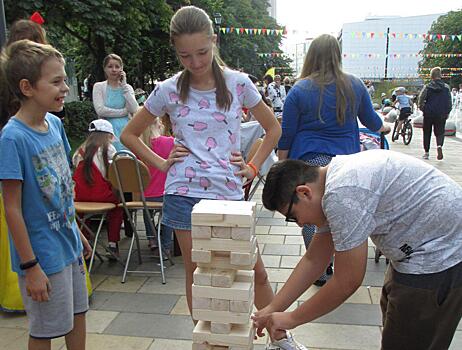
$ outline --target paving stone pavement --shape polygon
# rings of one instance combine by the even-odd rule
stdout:
[[[167,284],[162,286],[160,276],[129,275],[126,284],[120,284],[122,267],[113,263],[96,264],[92,276],[94,292],[87,318],[87,349],[94,350],[118,349],[125,350],[162,350],[169,349],[182,350],[191,349],[191,334],[193,327],[186,303],[184,283],[184,274],[181,258],[175,258],[175,265],[166,269]],[[374,245],[370,243],[366,276],[360,288],[341,307],[309,324],[301,326],[294,330],[295,337],[312,350],[367,350],[380,348],[381,320],[379,301],[386,265],[383,258],[376,264],[373,259],[375,250]],[[261,207],[261,187],[253,198],[258,204],[258,221],[256,231],[260,247],[273,289],[279,290],[305,250],[299,228],[294,224],[287,224],[280,214],[270,212]],[[0,312],[0,350],[22,350],[27,348],[27,321],[25,316],[20,314],[8,314]],[[432,143],[431,156],[428,162],[444,172],[462,185],[462,168],[461,161],[462,139],[446,138],[444,150],[444,160],[436,161],[436,146]],[[421,158],[422,152],[422,132],[416,128],[414,138],[408,147],[400,141],[391,144],[391,149]],[[462,349],[462,327],[460,324],[450,350]],[[317,292],[318,288],[312,285],[299,299],[299,304]],[[150,258],[143,263],[143,269],[158,270],[157,262]],[[64,340],[59,338],[52,343],[53,350],[65,349]],[[255,350],[264,349],[265,338],[256,342]],[[121,246],[127,249],[128,240],[124,239]]]

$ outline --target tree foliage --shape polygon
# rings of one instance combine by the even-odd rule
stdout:
[[[279,28],[275,20],[267,14],[267,0],[235,0],[231,1],[215,0],[130,0],[129,2],[122,0],[5,0],[5,11],[8,25],[20,18],[27,18],[35,11],[39,11],[45,19],[45,27],[50,42],[65,54],[66,59],[74,62],[77,74],[81,81],[90,72],[96,81],[105,79],[101,63],[107,54],[113,52],[118,54],[122,57],[129,82],[136,87],[144,87],[148,83],[164,79],[179,69],[179,65],[169,41],[169,22],[175,10],[182,6],[191,4],[203,8],[213,20],[214,13],[222,13],[224,26],[255,28]],[[259,77],[271,65],[288,66],[288,62],[281,58],[275,58],[271,61],[265,61],[257,56],[257,52],[277,52],[282,38],[274,36],[221,35],[221,53],[224,59],[231,67],[241,68]]]
[[[462,41],[457,39],[453,40],[449,39],[443,40],[435,40],[425,39],[425,46],[423,51],[424,57],[419,64],[419,68],[430,68],[438,66],[444,68],[462,68],[462,59],[459,57],[427,57],[426,54],[458,54],[462,53]],[[429,33],[433,34],[437,33],[449,35],[458,35],[462,33],[462,10],[457,11],[452,11],[439,17],[432,25]],[[457,74],[449,78],[445,79],[451,86],[455,87],[462,82],[461,71],[452,71]],[[443,69],[443,74],[450,72]]]

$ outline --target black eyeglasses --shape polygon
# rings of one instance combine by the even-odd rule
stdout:
[[[287,222],[297,222],[297,219],[293,216],[292,216],[291,212],[294,202],[295,198],[297,194],[296,189],[295,189],[293,193],[290,201],[289,204],[285,220]]]

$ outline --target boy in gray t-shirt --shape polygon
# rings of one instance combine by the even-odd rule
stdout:
[[[312,167],[301,161],[289,160],[276,163],[268,173],[263,194],[263,205],[270,210],[276,210],[287,216],[285,221],[316,225],[319,229],[309,248],[282,289],[276,296],[270,305],[256,313],[253,317],[259,333],[265,326],[272,332],[277,329],[290,329],[318,318],[339,306],[360,287],[366,270],[368,241],[369,237],[392,262],[385,279],[381,300],[383,320],[382,349],[448,349],[462,314],[462,188],[439,170],[415,158],[391,151],[373,150],[350,155],[336,156],[327,167]],[[293,311],[282,313],[317,279],[328,264],[333,253],[335,253],[335,270],[332,278],[321,290]]]

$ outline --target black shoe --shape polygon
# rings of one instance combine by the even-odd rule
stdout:
[[[316,286],[321,287],[325,285],[327,281],[325,280],[316,280],[313,284]]]
[[[326,275],[332,275],[333,273],[333,268],[332,264],[328,266],[326,270]]]

